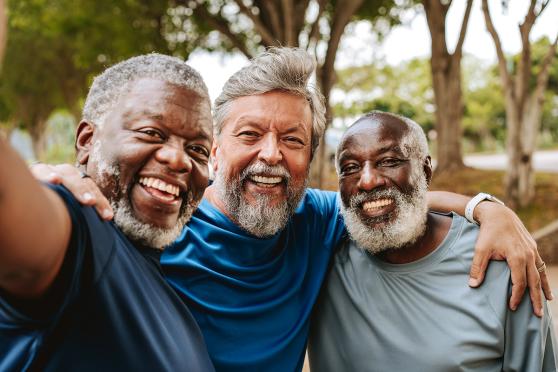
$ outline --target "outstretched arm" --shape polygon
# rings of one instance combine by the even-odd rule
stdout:
[[[0,287],[9,293],[20,297],[33,298],[43,295],[53,282],[61,268],[70,238],[71,228],[71,220],[63,201],[51,190],[43,186],[33,178],[26,165],[4,138],[0,138],[0,198]]]
[[[470,286],[475,287],[482,283],[488,264],[491,259],[507,261],[511,271],[512,285],[512,293],[509,303],[510,309],[515,310],[521,301],[524,291],[528,285],[529,292],[535,314],[539,317],[543,315],[542,306],[541,285],[546,299],[553,299],[546,272],[539,273],[537,269],[543,262],[537,250],[536,243],[515,213],[510,209],[497,203],[487,202],[482,202],[475,208],[474,219],[480,223],[481,227],[470,272]],[[466,204],[472,198],[462,195],[440,191],[433,191],[428,193],[428,204],[431,209],[443,212],[454,211],[459,214],[464,215]]]

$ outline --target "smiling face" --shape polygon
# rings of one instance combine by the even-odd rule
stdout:
[[[302,97],[284,92],[273,91],[268,93],[237,98],[230,104],[224,125],[212,151],[216,176],[214,185],[218,199],[216,205],[247,231],[260,237],[273,235],[283,228],[294,211],[304,192],[311,158],[311,134],[312,116],[308,102]]]
[[[350,235],[362,247],[376,253],[389,248],[399,248],[414,242],[424,231],[427,213],[426,198],[426,189],[431,176],[430,158],[420,159],[415,152],[416,143],[410,142],[410,130],[407,124],[395,116],[377,114],[372,118],[366,118],[358,122],[348,130],[339,146],[338,158],[339,184],[342,202],[342,210]]]
[[[208,183],[208,161],[212,141],[210,108],[208,100],[189,90],[160,80],[150,79],[141,79],[132,83],[128,92],[122,95],[114,109],[108,113],[101,128],[93,124],[82,123],[79,130],[77,144],[79,150],[78,157],[82,163],[87,164],[87,172],[100,187],[115,209],[115,222],[132,239],[159,248],[173,241],[181,230],[200,200]]]

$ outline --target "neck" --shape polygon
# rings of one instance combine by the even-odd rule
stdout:
[[[228,217],[231,221],[235,221],[235,220],[230,214],[225,207],[224,203],[218,195],[214,186],[210,184],[205,190],[204,195],[203,197],[208,201],[222,213]]]
[[[386,262],[393,264],[404,264],[416,261],[426,256],[435,250],[441,243],[447,234],[451,225],[451,217],[441,215],[428,213],[425,232],[413,243],[397,249],[389,249],[378,254],[377,257]]]

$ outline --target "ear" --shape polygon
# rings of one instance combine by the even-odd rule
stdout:
[[[432,170],[431,157],[428,155],[425,159],[423,165],[423,169],[425,173],[427,182],[427,184],[429,187],[432,180],[433,171]]]
[[[214,138],[210,154],[211,158],[211,164],[213,168],[213,172],[216,173],[218,168],[218,160],[220,151],[219,151],[217,139]]]
[[[75,145],[77,160],[79,164],[87,164],[89,156],[93,142],[93,138],[97,127],[93,124],[86,121],[81,121],[78,126],[76,134],[76,138]]]

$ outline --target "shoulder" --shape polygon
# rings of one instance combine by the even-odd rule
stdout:
[[[317,189],[307,188],[303,197],[298,207],[297,212],[313,213],[317,213],[321,215],[326,215],[330,217],[337,214],[339,207],[339,200],[338,193],[330,191],[319,190]]]
[[[72,229],[68,252],[65,261],[71,260],[75,262],[76,269],[82,266],[78,263],[86,259],[91,260],[87,264],[92,266],[87,269],[92,269],[93,273],[100,272],[111,256],[117,242],[121,242],[121,245],[126,245],[128,241],[119,231],[112,222],[106,222],[100,217],[92,207],[81,205],[70,192],[65,187],[58,185],[49,185],[49,187],[59,195],[65,204],[70,216],[72,223]]]

